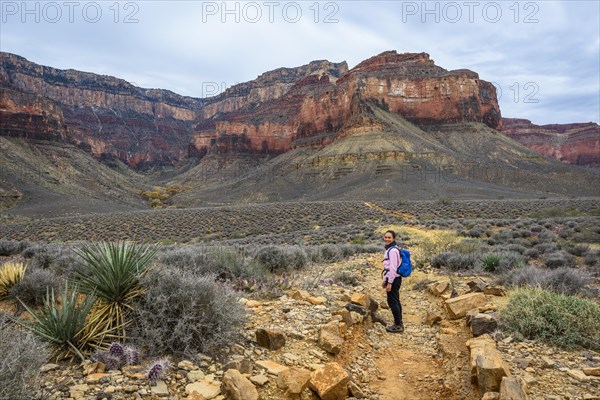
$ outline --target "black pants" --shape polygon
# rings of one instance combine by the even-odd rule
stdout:
[[[402,282],[402,278],[403,277],[399,276],[393,281],[391,291],[387,293],[387,302],[392,312],[394,319],[394,325],[402,325],[402,307],[400,302],[399,293],[400,287]]]

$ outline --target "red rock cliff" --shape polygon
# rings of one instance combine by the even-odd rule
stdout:
[[[502,118],[502,132],[513,139],[528,147],[548,156],[569,164],[589,166],[600,166],[600,125],[591,122],[587,123],[536,125],[525,119]]]
[[[476,73],[467,70],[449,71],[435,65],[427,53],[413,54],[398,54],[394,51],[389,51],[364,61],[338,79],[335,75],[321,69],[318,73],[299,80],[282,96],[265,100],[251,106],[243,101],[234,108],[221,107],[218,112],[205,113],[197,122],[190,151],[194,155],[201,156],[208,153],[223,153],[241,151],[264,153],[280,153],[299,145],[322,145],[348,133],[358,125],[371,125],[371,120],[357,117],[362,111],[359,103],[368,101],[402,115],[407,119],[417,124],[448,124],[470,122],[482,122],[493,128],[500,127],[500,113],[494,86],[487,82],[481,81]]]
[[[448,71],[434,64],[427,53],[403,54],[390,51],[365,60],[349,71],[346,62],[315,61],[297,68],[282,68],[262,74],[255,80],[233,86],[217,96],[201,99],[180,96],[169,91],[142,89],[117,78],[70,70],[60,70],[35,64],[15,55],[0,52],[0,82],[6,89],[51,99],[62,111],[70,139],[98,157],[109,155],[120,159],[135,168],[176,163],[189,155],[200,156],[210,153],[237,153],[241,152],[279,154],[296,146],[325,144],[356,129],[366,129],[377,124],[365,112],[364,102],[376,103],[381,107],[401,115],[417,124],[447,124],[469,122],[482,122],[494,128],[500,127],[500,113],[494,88],[490,83],[480,80],[476,73],[466,70]]]

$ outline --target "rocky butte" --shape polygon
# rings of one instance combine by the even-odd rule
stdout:
[[[520,119],[502,118],[502,132],[513,139],[528,147],[545,155],[570,164],[600,167],[600,125],[591,122],[587,123],[566,124],[536,125],[526,119]]]
[[[140,88],[118,78],[71,70],[61,70],[36,64],[16,55],[0,52],[0,135],[33,139],[66,140],[76,144],[97,158],[116,158],[136,169],[176,165],[188,157],[201,158],[209,154],[232,154],[277,155],[296,147],[325,145],[352,132],[375,130],[380,122],[365,114],[365,104],[369,102],[403,117],[419,126],[481,122],[494,129],[501,129],[503,123],[493,84],[479,79],[478,73],[468,70],[449,71],[435,64],[426,53],[403,53],[388,51],[368,59],[349,70],[346,62],[334,63],[323,60],[294,68],[281,68],[262,74],[254,80],[233,86],[216,96],[202,99],[182,96],[166,90]],[[560,151],[581,163],[597,162],[597,151],[575,146],[576,156],[562,147]],[[579,131],[571,137],[594,137],[594,129]],[[523,137],[523,131],[505,128],[507,134]],[[545,139],[538,135],[541,144]]]

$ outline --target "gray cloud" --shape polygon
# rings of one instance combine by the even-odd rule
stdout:
[[[293,67],[317,59],[348,62],[350,67],[367,58],[386,50],[429,53],[439,66],[449,69],[467,68],[478,72],[481,78],[495,83],[501,92],[500,105],[504,116],[530,119],[537,124],[600,121],[600,48],[599,3],[595,1],[495,1],[455,2],[391,1],[369,2],[352,1],[290,2],[228,2],[224,11],[221,2],[179,1],[92,2],[77,1],[71,16],[64,2],[27,2],[28,13],[22,9],[23,2],[1,0],[0,49],[21,55],[37,63],[66,69],[70,68],[115,76],[145,87],[165,88],[186,95],[203,97],[208,83],[224,87],[256,78],[261,73],[280,67]],[[98,9],[102,15],[93,23]],[[56,10],[63,14],[57,21]]]

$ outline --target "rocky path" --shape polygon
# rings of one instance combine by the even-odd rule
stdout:
[[[441,334],[438,326],[430,326],[423,323],[429,313],[443,315],[440,299],[432,296],[426,292],[411,289],[416,281],[427,278],[422,274],[416,273],[404,281],[401,291],[405,332],[401,334],[387,333],[381,324],[374,324],[363,326],[365,333],[362,338],[368,345],[370,349],[358,340],[351,353],[358,364],[366,352],[372,352],[373,362],[370,367],[373,372],[368,383],[369,388],[382,399],[412,400],[441,398],[448,399],[479,399],[470,382],[468,371],[468,351],[465,344],[470,335],[464,324],[442,321]],[[376,255],[368,258],[367,265],[373,266],[370,270],[364,271],[366,276],[365,289],[372,294],[383,307],[387,307],[385,292],[381,289],[377,266],[379,260]],[[383,309],[380,314],[390,322],[392,318],[390,309]]]
[[[107,371],[92,363],[81,365],[48,365],[42,375],[44,399],[125,399],[222,400],[230,398],[244,400],[271,400],[296,399],[305,400],[359,398],[374,400],[478,400],[482,398],[477,385],[471,383],[470,354],[465,343],[473,336],[462,318],[451,320],[443,306],[444,299],[425,290],[413,289],[414,285],[424,280],[444,281],[447,277],[416,271],[404,282],[401,291],[405,329],[403,334],[388,334],[382,324],[372,322],[368,315],[348,311],[345,306],[353,299],[365,299],[368,294],[385,307],[385,293],[380,286],[380,255],[359,255],[349,260],[305,270],[297,285],[283,296],[269,300],[242,299],[250,316],[240,341],[229,348],[224,348],[218,359],[203,356],[196,360],[173,360],[173,366],[165,378],[154,386],[145,381],[143,366]],[[495,344],[512,375],[526,382],[529,400],[600,400],[600,377],[584,375],[583,370],[600,372],[600,355],[589,351],[560,351],[536,342],[518,342],[509,336],[495,335]],[[328,368],[339,375],[321,376],[320,384],[327,385],[339,378],[341,394],[318,395],[307,388],[317,380],[313,375]],[[328,284],[308,285],[315,282],[315,276],[331,279],[340,268],[357,275],[361,282],[356,286]],[[480,294],[487,302],[481,309],[492,310],[507,298]],[[468,292],[466,279],[456,278],[454,284],[460,294]],[[232,389],[225,382],[243,386],[242,397],[231,397]],[[377,313],[391,322],[390,309],[380,309]],[[282,384],[280,371],[292,371],[290,379]],[[267,345],[257,338],[260,331],[268,332]],[[322,335],[326,329],[334,329],[335,335]],[[239,374],[232,376],[232,368]]]

